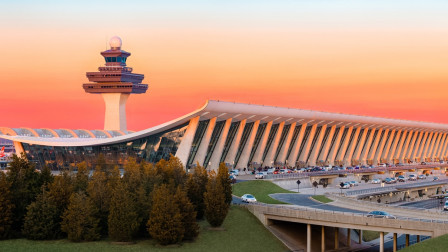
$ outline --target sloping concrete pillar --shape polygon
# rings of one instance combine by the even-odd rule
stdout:
[[[258,120],[254,122],[253,127],[243,149],[239,159],[236,165],[237,170],[238,169],[246,167],[249,160],[250,153],[252,149],[257,131],[260,123],[260,120]]]
[[[321,127],[320,133],[316,141],[312,150],[308,161],[309,165],[314,166],[316,165],[316,161],[318,153],[322,144],[323,137],[324,137],[327,126],[326,124]]]
[[[288,159],[288,164],[294,166],[295,166],[299,150],[301,144],[303,140],[304,134],[306,130],[307,126],[307,123],[303,123],[301,127],[296,140],[292,148],[290,155]]]
[[[242,134],[244,130],[247,121],[248,120],[244,119],[242,120],[241,121],[238,130],[232,142],[228,152],[225,158],[225,163],[233,164],[231,165],[234,166],[235,166],[235,158],[237,153],[238,147],[241,141]]]
[[[182,164],[186,165],[187,163],[191,148],[195,133],[198,126],[200,117],[198,115],[197,117],[190,119],[190,120],[189,124],[180,144],[178,149],[176,153],[176,155],[182,163]]]
[[[291,144],[292,139],[294,130],[295,130],[296,124],[296,122],[293,122],[290,127],[285,140],[284,144],[281,146],[279,147],[281,148],[278,156],[276,160],[274,161],[286,163],[286,158],[287,152]],[[291,164],[294,165],[296,164]]]
[[[232,123],[232,118],[228,118],[230,119],[227,119],[217,142],[214,150],[210,159],[211,166],[209,168],[212,170],[216,170],[218,169],[225,143],[227,137]]]

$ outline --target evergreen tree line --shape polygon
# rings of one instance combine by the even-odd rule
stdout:
[[[123,175],[116,165],[113,169],[106,163],[104,157],[100,156],[93,173],[90,177],[88,167],[84,162],[77,165],[77,172],[65,171],[55,177],[47,167],[38,172],[32,163],[23,156],[19,157],[14,154],[8,173],[0,173],[0,239],[23,237],[34,240],[38,240],[67,238],[73,242],[98,240],[107,236],[114,242],[130,242],[137,238],[151,238],[163,245],[179,243],[185,240],[194,240],[199,234],[198,220],[205,218],[212,227],[221,226],[228,212],[232,198],[231,183],[226,166],[221,164],[217,173],[207,171],[198,164],[192,173],[187,174],[183,165],[178,158],[171,156],[169,160],[162,160],[155,164],[142,162],[138,164],[134,158],[127,159]]]

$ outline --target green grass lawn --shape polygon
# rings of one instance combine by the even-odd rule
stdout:
[[[430,251],[436,252],[441,251],[447,251],[448,249],[448,235],[445,235],[426,240],[419,243],[414,244],[407,248],[405,248],[399,251],[407,252],[411,252]]]
[[[334,201],[330,199],[323,195],[315,195],[310,198],[312,198],[320,202],[325,203],[329,203]]]
[[[271,182],[267,181],[257,180],[251,180],[253,181],[248,181],[237,183],[233,185],[233,194],[241,197],[242,195],[247,194],[252,194],[257,200],[257,201],[269,204],[287,204],[269,197],[269,194],[280,193],[295,193],[284,189]]]
[[[366,242],[368,242],[379,238],[380,236],[380,232],[367,230],[363,230],[362,233],[362,240]],[[385,232],[385,236],[387,234],[389,234]]]
[[[31,251],[35,252],[42,251],[124,251],[149,251],[158,252],[183,251],[181,252],[198,251],[263,251],[288,251],[288,249],[276,238],[249,212],[244,208],[233,205],[223,225],[225,231],[211,231],[206,229],[210,226],[206,221],[200,221],[201,231],[199,237],[193,242],[187,242],[179,246],[169,246],[165,247],[158,245],[152,240],[142,240],[132,245],[115,245],[106,240],[94,242],[73,243],[67,240],[43,241],[32,241],[24,239],[20,239],[0,241],[0,251]]]

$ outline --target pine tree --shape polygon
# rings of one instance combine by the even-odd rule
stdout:
[[[40,176],[38,172],[36,172],[34,164],[28,161],[22,152],[22,156],[13,155],[12,160],[10,163],[10,170],[7,175],[7,179],[10,183],[11,201],[15,206],[13,213],[13,222],[11,232],[12,230],[14,236],[19,236],[22,228],[25,215],[27,210],[26,207],[34,201],[36,197],[40,192],[41,184]]]
[[[77,172],[73,180],[73,186],[74,192],[83,191],[84,193],[87,189],[89,177],[89,173],[87,169],[87,166],[86,162],[82,162],[78,164],[77,165]]]
[[[217,227],[221,226],[227,215],[229,209],[229,205],[226,202],[224,191],[221,183],[216,176],[212,175],[209,178],[206,189],[206,193],[204,193],[204,200],[206,208],[205,212],[205,216],[208,223],[213,227]]]
[[[167,185],[164,184],[154,190],[152,199],[152,203],[150,215],[147,225],[149,233],[157,242],[163,245],[173,244],[181,242],[183,238],[184,230],[181,213],[178,205]]]
[[[99,166],[98,166],[94,172],[91,179],[88,184],[87,192],[92,201],[95,205],[98,210],[98,219],[100,220],[99,225],[102,234],[105,235],[107,234],[108,220],[109,210],[111,198],[111,191],[109,190],[107,177],[105,172],[102,171]]]
[[[61,226],[63,231],[68,234],[68,239],[75,242],[84,241],[92,241],[100,239],[100,235],[98,226],[99,220],[95,217],[97,214],[96,212],[97,210],[91,200],[86,196],[85,192],[78,192],[73,194],[70,198],[70,202],[67,209],[64,213],[62,217],[62,222]]]
[[[45,188],[43,186],[42,190],[42,194],[38,195],[36,201],[30,204],[27,208],[27,213],[25,217],[24,226],[22,233],[24,234],[26,238],[34,240],[55,239],[60,237],[60,211],[54,203]]]
[[[205,208],[204,199],[204,195],[206,188],[208,177],[206,169],[198,164],[193,173],[189,175],[186,184],[186,188],[188,197],[193,205],[197,214],[197,219],[202,219],[204,215]]]
[[[54,178],[54,177],[51,172],[50,168],[47,166],[43,166],[45,167],[41,170],[40,177],[40,184],[43,185],[47,186],[53,182]]]
[[[7,180],[6,175],[2,172],[0,172],[0,239],[5,239],[10,238],[11,234],[11,229],[13,221],[13,215],[14,205],[11,200],[10,184]]]
[[[110,212],[108,218],[108,230],[109,236],[113,241],[124,242],[132,241],[133,236],[135,235],[139,228],[138,215],[135,208],[136,208],[135,203],[136,204],[130,192],[126,190],[126,188],[122,181],[118,181],[112,191],[112,196],[110,206]]]
[[[228,169],[224,163],[220,163],[217,176],[218,181],[221,183],[225,197],[225,201],[229,208],[232,201],[232,191],[231,180],[228,171]]]
[[[193,205],[188,198],[186,192],[179,186],[177,189],[175,196],[175,199],[180,211],[182,218],[182,223],[184,231],[183,240],[192,240],[198,236],[199,232],[199,226],[196,221],[196,212]]]

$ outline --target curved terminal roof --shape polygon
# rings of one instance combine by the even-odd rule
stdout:
[[[299,109],[248,104],[229,102],[215,101],[211,100],[206,102],[202,107],[188,114],[181,117],[157,126],[144,130],[136,132],[129,131],[127,135],[119,131],[89,130],[78,130],[60,129],[51,131],[47,129],[34,130],[27,128],[0,128],[0,137],[6,139],[26,143],[53,146],[88,146],[110,144],[126,141],[130,141],[161,132],[185,123],[195,117],[200,116],[200,120],[204,120],[216,117],[218,121],[230,119],[239,120],[245,119],[249,122],[259,120],[263,122],[273,121],[274,123],[285,122],[287,125],[294,122],[334,126],[334,125],[370,128],[401,129],[440,132],[448,133],[448,124],[444,124],[375,117],[334,113]]]

